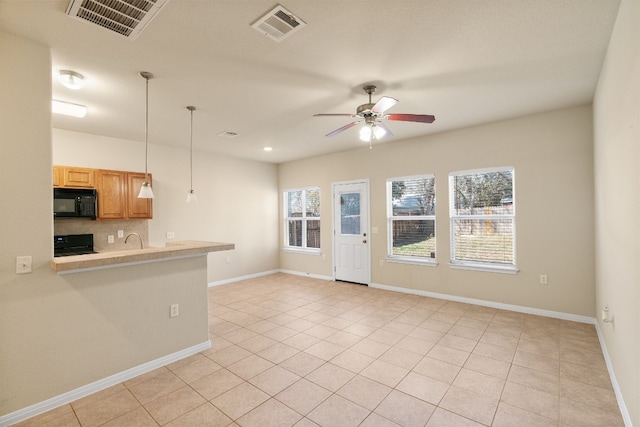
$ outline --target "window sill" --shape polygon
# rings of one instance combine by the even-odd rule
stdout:
[[[449,267],[453,269],[467,270],[489,272],[507,274],[517,274],[520,270],[515,266],[503,266],[482,264],[468,263],[456,263],[450,262]]]
[[[438,265],[438,262],[434,259],[430,258],[424,259],[416,259],[400,257],[387,257],[386,260],[387,263],[411,264],[414,265],[429,266],[434,267]]]
[[[322,253],[320,249],[299,248],[295,247],[285,247],[281,250],[284,252],[290,253],[294,253],[310,255],[321,255],[321,252]]]

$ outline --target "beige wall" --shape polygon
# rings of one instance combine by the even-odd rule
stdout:
[[[58,276],[49,268],[53,250],[51,115],[51,66],[49,49],[40,45],[0,32],[0,127],[2,134],[0,145],[0,193],[5,203],[0,203],[0,231],[3,240],[0,246],[0,417],[44,401],[109,376],[196,345],[208,341],[206,284],[207,280],[206,257],[200,257]],[[16,256],[33,256],[33,273],[15,274]],[[171,320],[168,315],[169,305],[180,303],[180,316]]]
[[[594,103],[596,243],[596,299],[598,311],[607,305],[614,317],[614,324],[603,323],[598,319],[615,374],[633,425],[640,426],[640,218],[640,77],[640,3],[636,0],[622,0],[599,83]]]
[[[202,240],[235,243],[235,251],[209,253],[208,282],[215,282],[279,269],[279,253],[277,245],[278,221],[277,165],[236,159],[203,152],[194,152],[194,168],[193,183],[198,199],[197,203],[184,203],[189,189],[189,150],[149,144],[149,172],[153,173],[154,205],[154,218],[148,221],[149,244],[153,246],[165,246],[167,231],[175,232],[175,240]],[[144,171],[144,143],[62,130],[53,129],[53,162],[57,164],[135,171]],[[120,222],[114,222],[112,234],[121,226]]]
[[[366,148],[282,164],[280,168],[280,190],[320,185],[322,226],[321,243],[323,256],[281,253],[281,268],[332,277],[331,183],[362,178],[370,179],[371,203],[371,226],[379,229],[379,234],[371,234],[372,283],[434,292],[586,316],[594,316],[593,182],[591,105],[577,107],[449,132],[409,141],[395,141]],[[515,169],[517,246],[516,251],[519,273],[515,275],[449,269],[448,174],[453,171],[512,165]],[[427,173],[434,173],[436,177],[437,214],[436,219],[437,253],[438,267],[433,267],[383,262],[385,266],[379,267],[379,260],[385,260],[387,251],[386,198],[386,179]],[[549,285],[539,285],[539,274],[548,274]]]

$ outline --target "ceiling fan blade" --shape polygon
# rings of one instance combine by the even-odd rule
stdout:
[[[431,115],[411,114],[390,114],[384,117],[384,118],[388,120],[401,121],[416,122],[427,123],[431,123],[435,120],[435,116]]]
[[[393,134],[387,126],[381,121],[376,121],[376,126],[378,126],[384,129],[385,130],[385,134],[384,137],[388,137],[393,136]]]
[[[362,121],[356,121],[351,123],[350,123],[329,133],[326,135],[327,137],[334,136],[342,132],[343,131],[348,129],[356,125]]]
[[[393,98],[384,96],[373,106],[371,110],[372,112],[377,114],[381,114],[388,109],[392,107],[398,103],[399,101]]]
[[[349,117],[356,117],[356,115],[352,114],[342,114],[326,113],[323,113],[319,114],[314,114],[313,117],[330,116]]]

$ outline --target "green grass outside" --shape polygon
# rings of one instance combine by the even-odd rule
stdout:
[[[503,235],[493,234],[491,235],[462,235],[456,236],[456,260],[491,262],[509,264],[513,262],[513,241],[511,235]],[[393,248],[393,255],[402,256],[431,257],[431,253],[436,251],[436,241],[435,236],[422,241],[395,246]]]

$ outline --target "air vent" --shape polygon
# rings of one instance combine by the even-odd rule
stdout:
[[[275,8],[262,17],[252,25],[253,28],[278,42],[291,35],[306,25],[305,23],[283,7],[278,4]]]
[[[168,0],[71,0],[67,9],[67,15],[94,24],[131,39],[136,39],[145,27],[157,14]]]

